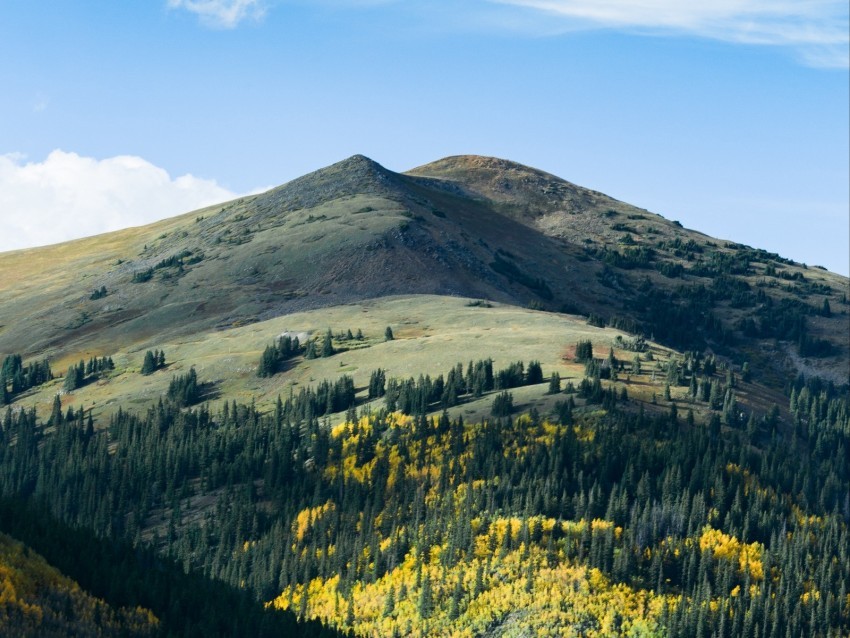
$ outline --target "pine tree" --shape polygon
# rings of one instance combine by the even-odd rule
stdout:
[[[421,618],[426,619],[430,617],[432,610],[432,590],[430,574],[426,571],[423,576],[418,605],[418,611]]]
[[[310,340],[307,345],[305,352],[305,359],[311,360],[317,358],[316,348],[315,345],[315,341]]]
[[[458,577],[455,583],[452,593],[448,615],[450,620],[456,620],[460,615],[460,606],[463,593],[462,578]]]
[[[484,570],[482,562],[478,561],[475,575],[473,591],[473,598],[478,597],[484,590]]]
[[[70,365],[68,369],[63,382],[63,390],[66,392],[71,392],[78,388],[77,383],[76,366]]]
[[[48,422],[51,426],[56,426],[60,425],[63,421],[62,408],[60,396],[58,394],[54,396],[52,407],[51,416]]]
[[[579,341],[576,345],[576,362],[586,362],[593,359],[593,352],[592,343],[589,339],[585,341]]]
[[[385,330],[385,341],[390,341],[394,339],[394,335],[392,330],[390,326],[387,326]]]
[[[385,393],[386,375],[384,370],[379,368],[371,373],[368,390],[368,399],[381,398]]]
[[[503,391],[495,397],[491,409],[492,416],[497,417],[502,417],[509,416],[513,411],[513,399],[512,394],[506,391]]]
[[[553,372],[550,377],[549,387],[548,394],[556,394],[560,393],[561,389],[561,380],[560,376],[558,372]]]
[[[543,373],[539,361],[533,360],[529,362],[526,374],[526,385],[535,385],[543,382]]]
[[[328,357],[332,356],[335,352],[332,341],[332,335],[330,327],[324,337],[322,346],[321,355],[323,357]]]
[[[143,362],[141,369],[141,374],[145,375],[149,375],[153,373],[157,368],[157,360],[154,355],[152,351],[148,350],[145,354]]]
[[[385,600],[383,611],[383,616],[386,617],[390,616],[393,614],[395,607],[395,588],[391,585],[387,594]]]

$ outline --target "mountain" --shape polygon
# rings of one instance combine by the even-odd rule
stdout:
[[[19,539],[112,608],[150,608],[163,635],[315,635],[481,637],[546,635],[829,638],[850,633],[850,407],[847,278],[754,248],[716,239],[535,169],[492,158],[459,155],[398,174],[357,155],[275,189],[147,226],[0,256],[0,424],[0,530]]]
[[[708,237],[663,218],[537,170],[503,160],[472,156],[450,157],[399,175],[362,156],[355,156],[269,191],[147,226],[54,246],[0,254],[0,351],[58,359],[81,348],[105,354],[113,347],[260,321],[288,313],[392,295],[433,294],[479,298],[560,312],[594,315],[595,319],[682,349],[710,350],[783,376],[810,371],[845,383],[850,344],[846,278],[763,251]]]

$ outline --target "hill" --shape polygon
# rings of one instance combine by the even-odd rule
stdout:
[[[143,227],[44,248],[0,254],[0,352],[52,358],[61,368],[80,351],[103,356],[123,347],[255,322],[290,313],[392,295],[427,294],[454,295],[592,316],[594,321],[641,334],[678,349],[709,350],[727,356],[739,366],[745,361],[777,382],[802,371],[847,382],[850,353],[846,278],[749,247],[710,238],[652,214],[536,170],[502,160],[469,156],[450,158],[398,175],[364,157],[356,156],[261,194]]]
[[[23,540],[74,579],[115,607],[147,607],[175,635],[278,634],[280,625],[312,635],[491,637],[536,635],[635,636],[838,636],[850,633],[850,463],[846,278],[741,245],[709,238],[672,222],[537,170],[497,159],[461,155],[399,174],[357,156],[262,194],[143,227],[42,249],[0,254],[0,351],[0,404],[0,497],[0,529]]]

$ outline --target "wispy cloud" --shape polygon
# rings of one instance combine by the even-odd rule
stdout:
[[[210,27],[229,29],[234,28],[242,22],[250,19],[257,20],[263,17],[266,11],[266,5],[264,0],[168,0],[168,7],[174,9],[182,9],[196,14],[203,23]]]
[[[44,95],[40,93],[36,96],[32,106],[33,112],[40,113],[46,111],[49,105],[49,98]]]
[[[782,47],[792,49],[803,62],[812,66],[846,68],[850,65],[850,8],[845,0],[713,0],[709,2],[692,2],[680,0],[488,0],[493,4],[507,5],[539,13],[547,18],[545,29],[549,32],[560,27],[562,31],[606,28],[653,34],[683,34],[743,44]]]
[[[0,251],[54,243],[151,222],[236,197],[234,193],[220,186],[214,181],[187,175],[173,178],[164,170],[139,157],[121,156],[99,160],[56,149],[43,162],[27,162],[21,154],[0,154]]]

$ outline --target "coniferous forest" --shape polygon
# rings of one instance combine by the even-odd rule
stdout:
[[[7,408],[0,425],[0,486],[2,531],[29,539],[32,547],[111,604],[151,608],[165,635],[223,635],[250,627],[250,635],[332,635],[332,628],[361,635],[478,636],[512,624],[538,635],[651,635],[709,637],[845,636],[850,632],[850,404],[847,389],[801,376],[787,388],[787,404],[765,414],[749,413],[735,402],[736,375],[718,369],[713,360],[689,359],[667,368],[667,383],[689,387],[689,402],[670,402],[670,410],[647,410],[611,382],[626,369],[613,355],[595,359],[590,342],[577,347],[588,374],[577,387],[552,383],[536,361],[493,371],[491,359],[457,366],[435,379],[388,379],[382,369],[372,373],[368,397],[383,396],[383,403],[358,404],[350,377],[318,383],[262,412],[253,406],[225,400],[214,410],[199,400],[195,371],[173,377],[168,393],[143,414],[121,408],[105,423],[93,424],[90,415],[56,407],[51,415]],[[513,413],[509,389],[542,382],[559,397],[552,414]],[[444,409],[482,395],[493,395],[493,416],[476,423],[449,416]],[[267,375],[291,354],[264,353]],[[711,418],[698,422],[689,406],[705,406]]]

